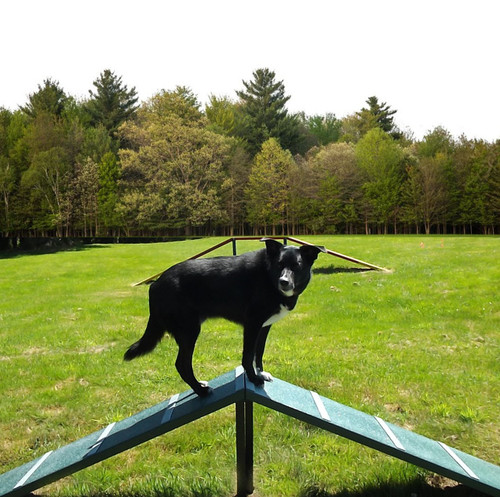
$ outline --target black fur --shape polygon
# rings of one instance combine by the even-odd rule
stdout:
[[[244,338],[242,364],[250,381],[259,386],[270,377],[263,372],[262,356],[271,324],[265,324],[285,306],[288,311],[295,307],[298,297],[305,289],[311,278],[311,267],[323,247],[305,245],[300,247],[286,246],[275,240],[265,238],[266,248],[237,256],[190,260],[175,265],[164,272],[160,278],[151,285],[149,295],[150,316],[144,335],[126,351],[124,359],[129,360],[152,351],[167,331],[176,339],[179,349],[175,365],[182,379],[201,397],[211,391],[207,385],[196,380],[192,367],[192,358],[195,345],[203,321],[212,317],[222,317],[242,325],[244,329]],[[257,370],[253,366],[254,359]]]

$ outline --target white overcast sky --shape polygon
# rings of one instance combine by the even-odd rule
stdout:
[[[47,77],[58,81],[67,93],[78,98],[87,96],[93,82],[105,68],[113,70],[129,88],[136,87],[141,100],[146,100],[161,89],[173,89],[177,85],[188,85],[204,104],[210,94],[236,97],[235,90],[242,88],[242,80],[251,80],[254,69],[267,67],[275,71],[291,98],[288,104],[289,112],[303,111],[310,115],[330,112],[342,117],[360,110],[368,97],[374,95],[398,111],[394,119],[402,129],[411,128],[417,139],[440,124],[457,137],[463,133],[470,138],[500,139],[500,0],[246,0],[5,0],[0,3],[1,22],[0,105],[15,110]]]

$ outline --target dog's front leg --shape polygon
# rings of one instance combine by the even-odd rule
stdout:
[[[249,380],[257,386],[263,385],[265,379],[260,372],[256,372],[253,364],[256,353],[257,340],[259,335],[260,327],[250,326],[245,326],[244,329],[243,351],[242,360],[242,365],[246,373]]]
[[[263,364],[263,356],[267,338],[271,327],[270,325],[262,328],[258,334],[256,345],[255,360],[255,365],[257,370],[257,374],[259,374],[263,377],[265,381],[272,381],[272,375],[264,371]]]

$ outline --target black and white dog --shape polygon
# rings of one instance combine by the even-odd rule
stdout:
[[[311,268],[319,253],[326,250],[320,246],[305,245],[300,247],[286,246],[273,239],[264,239],[266,248],[236,256],[189,260],[176,264],[166,271],[151,285],[149,295],[150,316],[144,335],[126,351],[124,359],[129,360],[152,351],[167,331],[175,338],[179,348],[175,365],[181,377],[198,395],[203,396],[210,392],[208,385],[196,379],[193,372],[192,359],[196,341],[199,335],[202,322],[208,318],[221,317],[243,325],[244,337],[242,364],[250,381],[257,385],[270,380],[270,375],[264,373],[262,359],[270,326],[282,318],[295,307],[298,297],[305,289],[311,279]]]

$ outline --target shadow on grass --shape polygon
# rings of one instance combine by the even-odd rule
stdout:
[[[329,274],[352,273],[357,273],[372,272],[376,270],[368,268],[365,267],[361,268],[337,267],[332,265],[327,267],[321,267],[313,268],[313,274]]]
[[[406,483],[400,483],[382,482],[377,485],[371,485],[362,489],[352,490],[347,489],[332,493],[317,486],[306,487],[297,497],[488,497],[486,494],[457,483],[446,478],[435,475],[427,482],[419,477]],[[167,484],[155,485],[145,485],[144,489],[96,491],[86,491],[82,489],[77,493],[78,497],[224,497],[234,494],[220,488],[220,485],[204,485],[199,483],[190,489],[182,488],[175,483],[171,486]],[[42,497],[52,497],[50,493],[42,493],[37,496]],[[253,495],[261,495],[257,487]],[[33,493],[28,497],[36,497]],[[236,493],[235,497],[240,497]]]
[[[53,254],[60,252],[76,252],[94,249],[109,248],[105,245],[93,244],[73,243],[75,244],[55,245],[46,245],[31,249],[13,249],[2,251],[0,251],[0,260],[18,258],[26,256]]]
[[[487,497],[487,495],[471,488],[453,481],[446,478],[436,475],[431,477],[430,483],[422,479],[418,478],[406,483],[400,483],[382,482],[378,485],[373,485],[357,490],[344,490],[334,493],[313,486],[305,489],[298,497]]]

